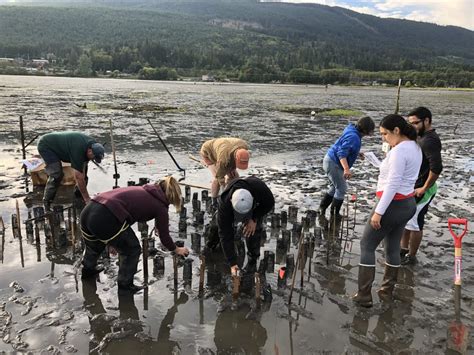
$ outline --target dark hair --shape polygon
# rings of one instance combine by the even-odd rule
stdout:
[[[367,116],[361,118],[357,121],[356,126],[357,130],[362,133],[367,135],[371,133],[375,130],[375,124],[373,120],[369,117]]]
[[[395,114],[391,114],[386,116],[382,119],[380,123],[380,127],[382,127],[392,132],[397,126],[400,130],[400,133],[405,136],[412,140],[416,140],[417,134],[415,128],[410,124],[401,116]]]
[[[430,125],[432,121],[432,114],[430,110],[425,107],[417,107],[408,113],[408,116],[416,116],[418,119],[423,120],[428,117]]]

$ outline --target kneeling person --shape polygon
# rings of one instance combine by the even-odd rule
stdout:
[[[265,183],[257,177],[249,176],[249,177],[237,179],[231,182],[221,194],[219,203],[217,221],[222,248],[225,256],[231,268],[231,273],[234,274],[238,271],[237,259],[234,247],[234,225],[241,221],[243,225],[243,233],[246,239],[248,261],[246,269],[249,271],[255,270],[257,261],[260,255],[260,238],[263,228],[262,224],[264,216],[271,211],[275,203],[274,197],[271,191]]]
[[[83,260],[82,278],[93,277],[103,269],[97,269],[97,261],[107,244],[118,250],[120,257],[120,263],[118,275],[118,288],[134,292],[143,288],[133,284],[133,279],[136,272],[141,250],[139,241],[131,227],[136,222],[145,222],[155,218],[155,232],[159,237],[163,245],[169,250],[179,255],[187,256],[189,252],[186,247],[177,247],[169,234],[169,221],[168,208],[169,204],[173,204],[179,213],[181,206],[181,190],[177,181],[172,176],[156,183],[142,186],[133,186],[120,188],[102,193],[92,198],[90,203],[85,207],[81,214],[81,229],[86,246],[85,254]]]

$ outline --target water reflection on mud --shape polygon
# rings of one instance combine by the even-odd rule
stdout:
[[[447,218],[452,216],[472,218],[472,116],[472,92],[402,90],[401,112],[422,104],[432,109],[437,130],[443,140],[445,169],[441,178],[439,192],[427,216],[428,220],[418,265],[401,269],[393,306],[375,302],[373,309],[360,309],[352,304],[350,296],[356,289],[360,234],[372,205],[377,173],[368,163],[358,162],[349,193],[356,195],[356,202],[346,203],[348,220],[334,232],[319,229],[319,223],[305,227],[307,211],[316,210],[326,182],[321,167],[323,153],[347,123],[347,118],[302,116],[278,111],[276,107],[282,105],[320,108],[337,107],[359,110],[377,119],[393,111],[395,89],[352,88],[255,85],[195,85],[191,83],[174,83],[18,77],[2,77],[0,125],[0,210],[6,229],[0,232],[0,351],[48,352],[225,354],[232,353],[269,353],[290,354],[326,352],[341,353],[444,353],[449,335],[448,326],[454,318],[452,281],[454,250],[446,225]],[[119,294],[116,286],[117,260],[114,256],[101,260],[106,269],[96,280],[81,280],[78,272],[81,252],[80,237],[73,252],[70,245],[72,237],[68,212],[61,227],[67,232],[67,247],[50,237],[44,224],[38,225],[28,235],[24,224],[22,244],[24,268],[20,259],[20,241],[12,235],[11,216],[15,211],[15,200],[19,200],[22,220],[33,216],[43,191],[26,184],[17,161],[22,157],[17,145],[19,114],[24,115],[26,132],[30,136],[54,130],[72,129],[83,130],[102,141],[108,141],[108,118],[113,119],[121,186],[141,177],[156,179],[170,173],[180,175],[145,120],[150,117],[180,164],[187,169],[185,181],[207,185],[210,178],[207,171],[187,158],[189,154],[196,155],[203,140],[220,135],[237,135],[249,140],[252,150],[251,172],[269,183],[276,197],[275,214],[298,206],[298,220],[272,228],[272,215],[267,218],[266,241],[261,250],[275,252],[275,269],[266,273],[262,284],[271,286],[272,300],[262,298],[258,308],[253,287],[244,288],[237,302],[232,302],[232,281],[222,257],[217,251],[206,257],[204,294],[199,293],[199,256],[193,250],[192,283],[183,283],[183,265],[178,268],[179,287],[174,288],[172,256],[164,252],[164,273],[150,273],[147,289],[135,295]],[[312,241],[315,251],[308,256],[303,277],[297,269],[292,305],[288,306],[290,278],[286,287],[279,287],[277,274],[280,266],[287,266],[287,253],[295,258],[299,230]],[[463,270],[462,321],[472,329],[474,325],[473,298],[474,264],[469,256],[473,253],[472,235],[463,240]],[[103,162],[107,175],[91,166],[89,188],[93,194],[113,187],[113,164],[110,153]],[[196,223],[192,202],[188,200],[185,242],[190,248],[192,233],[205,234],[205,226]],[[56,204],[71,206],[72,188],[61,187]],[[171,212],[172,238],[181,239],[178,227],[179,216]],[[378,136],[365,141],[364,149],[380,153]],[[177,107],[173,111],[136,110],[140,107]],[[289,238],[288,248],[278,254],[277,245],[282,238]],[[135,283],[143,282],[143,266],[140,261]],[[380,285],[382,266],[378,265],[375,286]],[[34,144],[27,149],[29,154],[36,154]],[[209,223],[210,217],[206,212],[203,224]],[[150,257],[148,267],[153,271],[153,261]],[[377,258],[384,258],[380,249]]]

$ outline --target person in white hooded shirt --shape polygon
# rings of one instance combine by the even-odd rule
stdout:
[[[375,275],[375,251],[382,240],[384,240],[386,261],[384,277],[381,287],[377,292],[382,301],[390,301],[397,278],[400,265],[400,241],[406,224],[414,214],[416,210],[416,204],[414,196],[414,187],[422,161],[422,152],[416,141],[417,134],[414,128],[401,116],[392,114],[383,118],[380,124],[380,132],[383,138],[392,148],[387,154],[380,167],[376,193],[377,201],[367,222],[361,241],[361,257],[359,266],[358,291],[352,299],[361,306],[372,307],[372,299],[371,290]]]

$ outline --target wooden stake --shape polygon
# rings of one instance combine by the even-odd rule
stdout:
[[[20,135],[22,151],[22,157],[24,161],[26,158],[26,152],[25,139],[23,123],[23,118],[24,117],[20,116]],[[26,166],[23,166],[25,176],[27,174],[27,170]]]
[[[113,156],[114,168],[114,172],[113,178],[115,179],[115,183],[114,188],[117,188],[118,186],[118,179],[120,178],[120,174],[118,174],[117,168],[116,153],[114,141],[113,136],[113,126],[112,121],[113,120],[109,119],[110,131],[111,144]]]
[[[292,276],[292,283],[291,285],[289,297],[288,304],[291,304],[292,295],[294,287],[296,276],[296,275],[298,268],[302,252],[302,243],[304,239],[304,233],[302,233],[298,244],[298,255],[295,268],[295,271]]]
[[[256,305],[257,309],[260,308],[261,300],[261,284],[260,275],[257,271],[255,274],[255,297]]]

